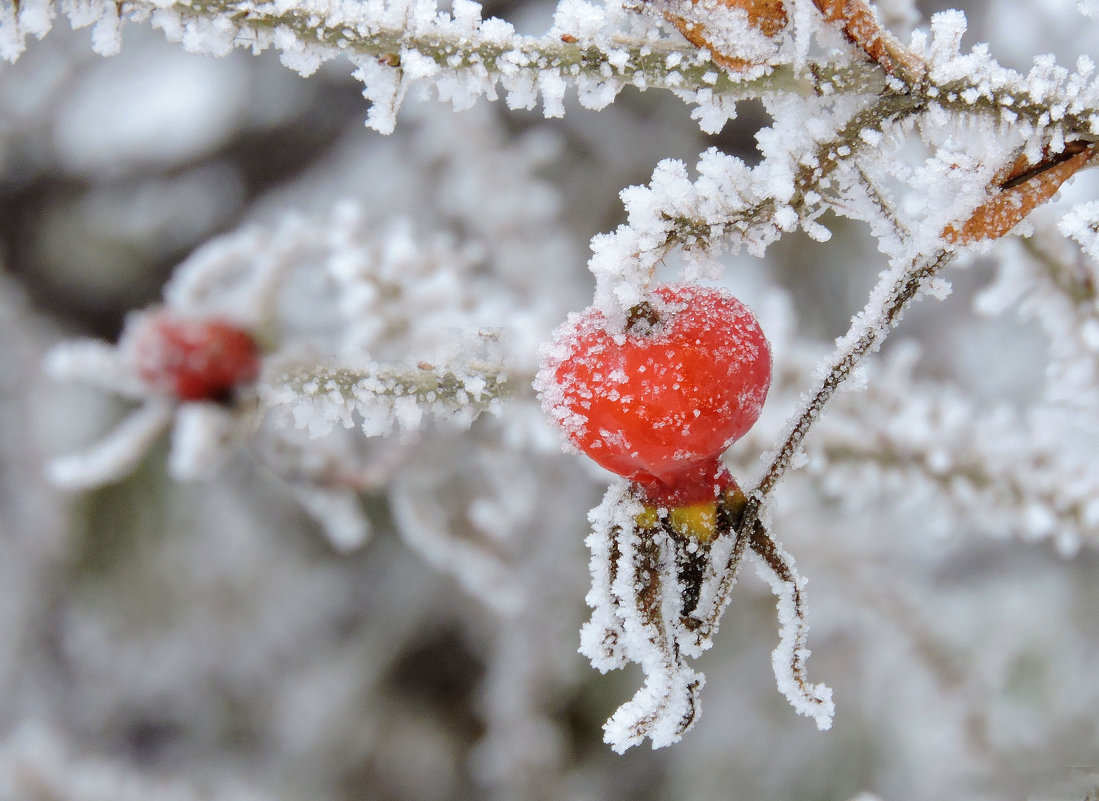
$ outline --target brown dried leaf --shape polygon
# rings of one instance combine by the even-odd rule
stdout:
[[[722,0],[728,8],[740,8],[747,12],[749,24],[760,30],[768,37],[774,37],[789,23],[782,0]]]
[[[758,29],[768,37],[774,37],[789,23],[782,0],[719,0],[727,8],[744,10],[747,14],[749,24]],[[664,16],[689,42],[700,49],[704,48],[710,51],[712,60],[717,64],[732,71],[739,71],[753,66],[752,62],[739,57],[723,53],[717,49],[707,35],[705,25],[701,22],[690,20],[670,11],[665,11]],[[692,5],[697,5],[700,0],[691,0]]]
[[[880,25],[872,8],[863,0],[813,0],[828,23],[840,28],[847,39],[860,48],[887,72],[911,83],[920,81],[926,73],[926,66],[921,58],[903,45],[900,41]]]
[[[943,228],[942,237],[946,242],[957,245],[965,245],[984,240],[1002,237],[1015,227],[1034,209],[1051,198],[1066,180],[1087,164],[1099,147],[1081,142],[1069,142],[1061,153],[1052,155],[1031,166],[1023,155],[995,176],[992,182],[993,191],[988,200],[977,208],[969,218],[959,226],[952,223]]]

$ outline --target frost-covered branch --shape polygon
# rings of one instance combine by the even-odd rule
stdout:
[[[440,13],[432,0],[374,0],[368,3],[338,2],[265,3],[252,0],[88,0],[3,0],[0,4],[0,57],[13,62],[24,50],[27,36],[44,37],[60,12],[76,27],[93,25],[93,47],[105,56],[119,51],[122,23],[148,21],[189,51],[223,56],[236,47],[278,50],[285,65],[307,76],[336,55],[348,56],[372,104],[367,123],[384,132],[393,131],[397,110],[411,85],[418,83],[433,86],[440,97],[463,109],[480,97],[496,98],[500,87],[510,108],[533,108],[540,96],[547,116],[561,116],[566,89],[575,87],[584,106],[602,109],[626,86],[674,91],[699,108],[695,114],[707,130],[717,130],[732,114],[737,99],[780,95],[822,96],[894,94],[894,101],[911,113],[932,108],[990,116],[1039,135],[1051,126],[1059,137],[1095,137],[1099,97],[1093,62],[1082,58],[1073,74],[1043,56],[1026,77],[998,65],[983,48],[964,55],[958,49],[966,21],[957,11],[938,15],[930,42],[920,33],[907,48],[873,22],[873,15],[863,3],[818,2],[822,13],[815,25],[837,27],[874,62],[854,58],[806,63],[799,44],[811,31],[787,35],[775,58],[737,70],[716,50],[693,46],[635,11],[572,0],[559,5],[553,28],[542,37],[518,35],[510,23],[496,18],[482,19],[480,4],[466,0],[453,3],[453,13]],[[729,44],[735,54],[742,43],[735,39]]]
[[[718,95],[732,99],[772,92],[813,92],[813,80],[787,66],[742,80],[714,66],[707,54],[683,42],[659,37],[633,14],[634,34],[615,17],[584,3],[561,6],[555,27],[544,37],[518,35],[511,24],[497,18],[481,19],[481,5],[463,0],[454,4],[453,14],[440,13],[431,0],[359,3],[347,2],[283,4],[234,0],[201,0],[56,3],[51,0],[5,0],[0,5],[0,57],[13,61],[24,49],[26,36],[45,36],[58,12],[67,15],[75,27],[94,25],[93,46],[104,55],[118,52],[122,22],[148,20],[190,51],[223,56],[235,47],[278,50],[285,65],[307,76],[322,63],[342,53],[354,62],[368,98],[375,102],[368,121],[379,130],[392,131],[397,107],[412,82],[433,82],[442,98],[464,108],[481,95],[495,98],[497,85],[502,86],[510,108],[533,108],[540,94],[548,116],[560,116],[566,86],[575,85],[585,106],[604,107],[627,85]],[[873,73],[822,68],[823,78],[854,86],[875,83]]]
[[[851,374],[865,356],[879,348],[906,308],[948,264],[955,254],[949,250],[943,250],[932,256],[919,258],[911,265],[891,269],[883,273],[864,310],[854,318],[851,329],[837,344],[837,349],[825,370],[819,385],[809,396],[760,481],[750,495],[749,508],[743,524],[751,522],[760,502],[772,491],[800,451],[805,438],[838,388]]]
[[[781,236],[800,227],[815,239],[826,240],[831,234],[815,220],[827,207],[826,190],[834,173],[880,139],[882,129],[918,111],[907,95],[886,94],[841,120],[837,131],[807,144],[811,155],[784,154],[751,169],[739,159],[712,149],[702,154],[697,167],[698,179],[691,181],[682,162],[668,160],[660,163],[647,187],[630,187],[621,194],[630,217],[614,234],[595,237],[590,268],[597,278],[596,304],[610,310],[634,306],[657,266],[674,248],[684,247],[694,276],[710,274],[716,256],[725,250],[760,255]]]
[[[499,412],[503,398],[510,388],[506,374],[499,365],[471,363],[462,367],[440,367],[422,361],[416,367],[376,366],[367,369],[331,368],[311,363],[285,369],[272,376],[261,389],[261,396],[272,409],[286,411],[298,426],[308,429],[312,436],[323,436],[336,425],[351,427],[357,416],[367,436],[385,435],[398,428],[407,431],[418,430],[426,418],[459,420],[467,426],[482,410]]]

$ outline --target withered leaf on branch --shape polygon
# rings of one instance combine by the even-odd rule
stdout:
[[[991,184],[992,189],[990,198],[977,208],[967,220],[959,225],[951,223],[943,229],[942,238],[950,244],[965,245],[984,240],[1002,237],[1010,231],[1038,206],[1049,200],[1068,179],[1087,164],[1099,146],[1076,141],[1067,143],[1063,151],[1049,156],[1032,165],[1023,154],[1015,162],[998,172]]]
[[[768,37],[773,37],[788,24],[788,20],[782,0],[724,0],[724,5],[730,8],[741,8],[747,12],[749,23],[760,30]]]
[[[709,50],[713,61],[720,66],[733,71],[740,71],[754,65],[753,61],[723,51],[722,47],[713,41],[704,22],[687,18],[671,10],[664,10],[663,15],[690,43],[699,48]],[[714,8],[721,6],[728,9],[739,9],[746,12],[749,24],[771,39],[788,25],[788,17],[782,0],[717,0],[710,3]],[[704,11],[709,0],[691,0],[691,7],[702,5]]]
[[[903,45],[900,41],[880,25],[872,8],[863,0],[814,0],[815,5],[821,12],[828,23],[840,28],[847,39],[860,48],[887,72],[911,83],[919,82],[926,74],[926,66],[921,58]]]

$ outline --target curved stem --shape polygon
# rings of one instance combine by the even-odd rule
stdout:
[[[918,258],[898,276],[893,270],[886,273],[873,293],[871,302],[854,320],[848,334],[843,338],[823,379],[804,405],[763,476],[748,496],[749,500],[739,527],[742,532],[750,532],[759,515],[761,504],[786,472],[809,432],[838,388],[867,354],[878,349],[900,318],[903,312],[928,282],[939,274],[955,255],[955,251],[944,249],[932,255]],[[889,287],[882,303],[875,302],[883,287]]]

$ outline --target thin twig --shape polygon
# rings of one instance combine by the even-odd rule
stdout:
[[[931,256],[917,259],[903,275],[896,279],[878,318],[869,325],[865,323],[865,312],[856,319],[847,336],[854,344],[839,351],[835,360],[818,387],[802,410],[759,483],[748,495],[748,503],[739,526],[741,532],[749,532],[757,520],[762,503],[788,469],[794,457],[799,451],[806,435],[819,418],[834,393],[867,354],[879,348],[906,308],[929,281],[940,273],[956,254],[953,250],[944,249]],[[871,313],[877,310],[867,309]]]

